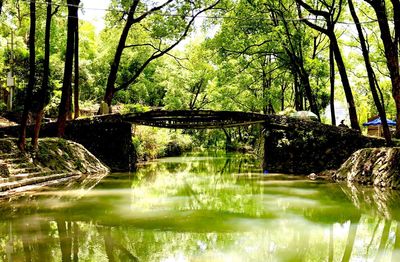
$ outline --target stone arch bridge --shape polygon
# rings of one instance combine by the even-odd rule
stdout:
[[[362,136],[357,132],[348,128],[337,127],[323,124],[315,121],[276,115],[267,115],[255,113],[232,111],[221,111],[199,110],[195,111],[185,110],[166,111],[161,109],[142,113],[114,114],[85,118],[68,122],[66,127],[65,138],[82,144],[114,170],[121,170],[134,169],[136,160],[134,149],[132,145],[132,125],[144,125],[164,128],[185,129],[206,129],[227,128],[258,124],[264,126],[262,134],[264,141],[263,169],[272,172],[303,174],[337,168],[355,151],[361,148],[384,146],[384,140]],[[49,123],[42,126],[41,136],[55,136],[56,132],[55,123]],[[18,127],[9,127],[0,129],[5,134],[11,136],[18,136]]]

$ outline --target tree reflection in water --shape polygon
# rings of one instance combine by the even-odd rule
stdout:
[[[134,175],[116,174],[106,178],[92,190],[83,192],[72,187],[67,191],[52,191],[23,197],[0,205],[1,218],[0,225],[0,258],[5,261],[215,261],[350,261],[355,260],[400,261],[400,195],[398,191],[382,190],[351,185],[309,181],[302,177],[277,174],[262,174],[253,160],[242,156],[217,155],[211,158],[206,155],[160,160],[142,167]]]

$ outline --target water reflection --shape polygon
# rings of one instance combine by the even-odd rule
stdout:
[[[111,174],[90,190],[82,190],[82,183],[63,191],[49,190],[8,202],[0,203],[0,258],[5,261],[369,261],[400,261],[400,234],[399,211],[400,195],[398,191],[380,190],[349,185],[310,181],[302,177],[277,174],[263,174],[254,160],[245,155],[190,155],[185,158],[169,158],[146,164],[135,174]]]

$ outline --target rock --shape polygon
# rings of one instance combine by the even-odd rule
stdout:
[[[318,178],[316,174],[314,173],[310,173],[312,174],[308,175],[308,178],[312,180],[316,180]]]
[[[100,107],[99,114],[102,115],[109,114],[110,112],[110,110],[108,104],[103,101],[102,101],[100,105]]]
[[[77,172],[85,174],[102,173],[108,173],[110,169],[100,161],[91,153],[81,145],[75,142],[57,138],[44,138],[39,140],[39,147],[35,157],[35,164],[54,171],[71,172]]]
[[[317,173],[311,173],[308,177],[309,179],[314,180],[332,180],[332,176],[335,172],[335,170],[327,170],[320,172],[316,174]]]
[[[351,155],[333,175],[333,179],[337,181],[346,180],[353,183],[398,189],[400,188],[400,147],[386,148],[388,147],[383,147],[379,148],[367,148],[358,150]]]

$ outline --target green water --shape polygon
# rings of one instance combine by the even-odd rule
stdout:
[[[207,154],[163,159],[146,164],[135,173],[110,174],[92,188],[82,183],[66,190],[49,190],[0,204],[0,259],[7,261],[216,261],[400,261],[397,249],[400,245],[400,223],[396,221],[400,216],[400,194],[396,191],[382,191],[366,188],[308,180],[304,177],[262,173],[257,162],[246,155]]]

